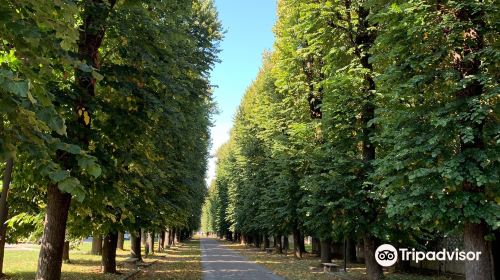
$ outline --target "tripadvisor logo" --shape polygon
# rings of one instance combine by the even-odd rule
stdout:
[[[392,266],[393,265],[397,262],[398,258],[398,256],[397,251],[395,247],[389,244],[383,244],[378,247],[375,253],[375,258],[378,264],[384,267]]]
[[[444,249],[438,252],[432,251],[425,252],[421,251],[417,251],[414,249],[410,250],[406,248],[399,248],[399,256],[402,261],[414,261],[417,263],[424,260],[433,261],[437,260],[439,261],[443,261],[447,260],[452,261],[478,261],[482,252],[470,252],[460,251],[457,249],[450,251]],[[378,264],[384,267],[392,266],[397,262],[398,258],[398,250],[393,246],[389,244],[384,244],[379,246],[375,252],[375,258]]]

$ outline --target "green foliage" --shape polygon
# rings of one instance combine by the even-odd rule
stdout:
[[[498,228],[500,217],[498,200],[499,193],[498,97],[499,89],[496,77],[499,53],[497,48],[498,26],[495,20],[498,16],[498,9],[492,1],[464,3],[449,1],[439,8],[423,1],[409,3],[395,3],[390,7],[381,9],[375,20],[384,26],[376,46],[377,55],[374,59],[384,70],[379,78],[379,90],[387,107],[380,110],[377,122],[383,127],[383,132],[378,139],[384,147],[384,155],[377,163],[377,175],[381,180],[380,191],[388,201],[387,212],[391,218],[401,218],[400,222],[412,228],[423,226],[429,229],[445,231],[458,228],[466,221],[477,222],[484,220],[493,228]],[[472,30],[478,34],[467,35]],[[408,213],[420,213],[415,216]],[[392,48],[387,48],[389,42]],[[475,63],[481,64],[478,68]]]
[[[73,195],[68,224],[67,236],[76,238],[99,232],[105,234],[112,230],[132,231],[137,229],[162,230],[168,227],[190,231],[198,228],[202,205],[206,190],[204,177],[208,155],[210,118],[214,110],[208,78],[213,64],[217,61],[218,43],[222,38],[221,27],[212,1],[201,0],[160,2],[156,1],[142,1],[140,5],[131,1],[115,4],[65,0],[61,1],[3,1],[0,10],[0,110],[2,126],[0,138],[1,160],[16,156],[14,177],[9,198],[10,210],[9,233],[13,239],[40,231],[40,218],[44,214],[46,185],[50,183],[57,184],[60,190]],[[105,36],[96,56],[97,63],[82,55],[82,32],[102,32]],[[91,97],[80,85],[90,79],[95,88]],[[78,27],[90,14],[95,21],[91,28]],[[30,206],[23,210],[22,203]]]
[[[275,27],[276,43],[272,54],[266,54],[261,71],[244,96],[236,116],[230,140],[218,155],[217,175],[205,214],[214,230],[220,232],[233,231],[245,234],[287,234],[296,228],[315,237],[341,240],[369,235],[397,243],[413,244],[461,230],[465,223],[486,223],[491,231],[500,226],[498,93],[498,7],[491,1],[442,1],[438,4],[427,1],[294,1],[280,0],[278,4],[278,21]]]

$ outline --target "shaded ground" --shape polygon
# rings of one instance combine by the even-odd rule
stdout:
[[[165,250],[164,252],[149,257],[148,260],[157,260],[154,264],[148,267],[140,269],[143,270],[132,279],[138,280],[147,279],[173,279],[200,280],[202,279],[200,258],[200,241],[195,239],[196,240],[189,241]]]
[[[279,280],[284,279],[273,274],[273,272],[259,265],[233,250],[223,247],[217,240],[204,238],[201,239],[202,257],[202,263],[203,279],[206,280],[230,279],[253,280]]]

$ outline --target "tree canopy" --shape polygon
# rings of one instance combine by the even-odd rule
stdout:
[[[198,228],[206,188],[204,179],[208,156],[210,117],[215,111],[208,75],[217,59],[222,32],[213,3],[209,0],[177,1],[125,1],[103,0],[75,1],[5,1],[0,6],[0,66],[1,160],[7,165],[13,161],[13,174],[7,208],[1,224],[8,220],[1,239],[13,240],[29,236],[35,241],[43,235],[37,279],[59,279],[63,239],[100,235],[112,238],[120,231],[161,231],[167,228],[188,234]]]
[[[425,242],[452,235],[463,235],[464,248],[489,254],[489,244],[500,225],[499,189],[498,54],[498,7],[491,1],[341,1],[280,0],[278,4],[278,20],[275,26],[275,44],[272,51],[264,55],[261,71],[246,92],[236,116],[230,140],[218,154],[217,176],[209,192],[207,203],[226,208],[206,212],[208,226],[222,236],[228,232],[252,236],[308,235],[330,243],[353,239],[364,245],[364,255],[369,279],[382,279],[383,273],[373,257],[377,244],[386,243],[410,246],[425,246]],[[492,260],[486,256],[481,263],[466,263],[466,279],[488,279],[492,274]]]

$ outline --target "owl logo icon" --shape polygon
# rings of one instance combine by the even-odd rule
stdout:
[[[398,256],[397,251],[395,247],[389,244],[384,244],[379,246],[375,252],[375,258],[378,264],[384,267],[388,267],[393,265],[397,262],[398,258]]]

